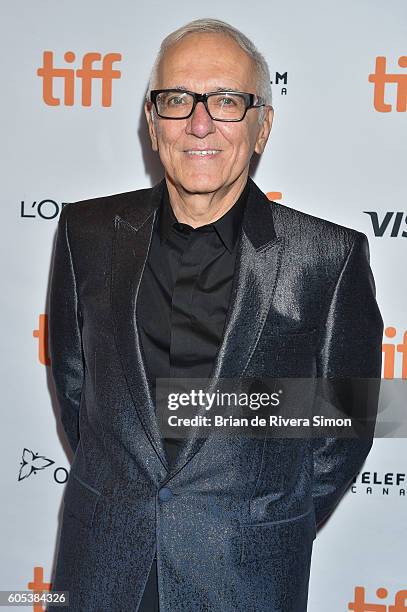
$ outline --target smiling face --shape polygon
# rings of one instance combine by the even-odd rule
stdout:
[[[211,120],[202,102],[198,103],[189,119],[162,119],[157,116],[147,103],[145,109],[153,149],[158,151],[167,179],[181,192],[199,194],[218,192],[225,193],[238,184],[244,185],[248,174],[250,158],[254,152],[262,153],[271,129],[273,114],[272,108],[267,106],[263,123],[259,125],[258,114],[262,109],[249,109],[241,122],[224,122]],[[214,91],[220,88],[225,90],[233,89],[249,93],[258,93],[255,66],[253,61],[233,39],[226,35],[207,33],[193,33],[186,36],[166,51],[158,70],[158,80],[154,87],[160,89],[183,88],[200,93]],[[196,151],[209,151],[201,155]]]

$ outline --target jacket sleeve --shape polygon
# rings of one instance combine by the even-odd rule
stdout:
[[[68,231],[68,220],[71,204],[67,204],[60,213],[53,259],[49,300],[49,343],[51,363],[51,368],[61,415],[61,421],[71,448],[75,452],[79,439],[79,412],[84,372],[81,335],[81,316],[73,261],[70,247]]]
[[[358,231],[346,258],[334,289],[321,335],[317,356],[317,374],[320,387],[319,396],[346,416],[361,418],[370,423],[359,436],[344,438],[325,437],[313,439],[314,467],[313,496],[317,525],[321,524],[331,512],[363,464],[372,446],[381,375],[383,321],[377,304],[374,279],[370,266],[369,247],[366,235]],[[323,409],[315,412],[323,414]]]

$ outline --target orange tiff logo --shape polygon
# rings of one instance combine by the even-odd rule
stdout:
[[[113,68],[113,64],[122,59],[122,55],[118,53],[109,53],[103,56],[99,53],[95,52],[86,53],[83,57],[81,67],[76,69],[67,67],[59,68],[54,67],[54,55],[52,51],[43,51],[43,64],[37,71],[37,75],[43,78],[43,101],[50,106],[59,106],[61,102],[60,98],[54,96],[54,79],[63,79],[64,106],[73,106],[75,98],[75,83],[78,77],[81,81],[81,105],[87,107],[91,106],[92,100],[92,84],[95,79],[101,79],[102,107],[110,107],[112,103],[112,80],[121,78],[121,71]],[[71,65],[76,59],[75,53],[68,51],[64,54],[64,60]],[[93,62],[101,62],[101,68],[95,68]]]
[[[386,57],[380,56],[376,58],[375,72],[368,76],[368,81],[374,84],[374,107],[377,112],[392,112],[392,105],[385,102],[385,92],[386,84],[395,83],[397,88],[397,93],[396,112],[407,112],[407,74],[395,73],[386,73]],[[398,60],[398,65],[402,68],[407,68],[407,56],[401,56]]]
[[[403,335],[403,341],[399,343],[395,342],[382,342],[383,362],[383,379],[392,379],[396,378],[407,379],[407,331],[405,331]],[[384,332],[384,336],[389,339],[393,339],[397,334],[396,327],[390,326],[385,328]],[[401,372],[399,369],[399,365],[396,369],[397,359],[397,352],[401,357]]]
[[[43,568],[40,566],[35,566],[34,569],[34,580],[29,582],[28,583],[27,587],[35,593],[41,594],[45,592],[49,592],[52,586],[51,583],[44,582],[43,573]],[[35,602],[33,605],[33,612],[44,612],[46,608],[43,607],[41,602]]]
[[[377,603],[367,603],[365,596],[365,588],[360,586],[355,587],[354,601],[348,602],[348,610],[356,612],[399,612],[406,611],[407,590],[399,590],[395,595],[394,602],[389,605]],[[388,589],[381,587],[376,590],[376,595],[378,599],[386,599],[388,596]]]
[[[38,359],[41,364],[49,366],[51,363],[48,351],[48,315],[44,314],[40,314],[38,328],[33,330],[33,337],[38,339]]]
[[[266,193],[267,198],[271,201],[281,200],[282,198],[282,194],[281,192],[271,191]]]

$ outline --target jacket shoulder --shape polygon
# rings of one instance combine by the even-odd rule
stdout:
[[[153,187],[136,190],[75,201],[65,204],[63,212],[69,219],[70,223],[76,224],[77,223],[82,224],[88,221],[96,222],[111,221],[119,211],[129,205],[140,206],[147,205],[150,200],[151,194]]]
[[[269,201],[272,208],[276,232],[303,241],[309,240],[313,242],[317,241],[323,247],[327,247],[334,242],[337,246],[341,245],[346,248],[351,246],[356,239],[363,240],[368,238],[365,234],[355,229],[299,210],[281,203],[274,201]]]

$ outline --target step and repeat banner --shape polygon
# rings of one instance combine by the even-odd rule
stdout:
[[[3,87],[0,99],[2,132],[1,247],[3,327],[1,461],[1,590],[46,590],[50,587],[64,489],[71,459],[59,420],[50,374],[47,303],[51,257],[59,214],[66,202],[148,187],[163,178],[159,160],[151,150],[142,106],[151,67],[162,38],[188,21],[201,17],[214,17],[231,23],[251,38],[269,62],[275,112],[273,127],[267,148],[252,174],[256,183],[274,201],[361,231],[368,236],[378,301],[385,324],[383,343],[383,379],[407,379],[406,247],[407,230],[406,135],[407,101],[407,5],[405,0],[382,2],[373,0],[254,2],[237,4],[235,0],[173,3],[152,1],[142,5],[129,0],[76,2],[43,0],[27,1],[2,2],[1,34]],[[313,612],[392,612],[407,609],[407,478],[407,444],[405,438],[377,438],[368,459],[336,511],[320,531],[314,545],[308,609]]]

